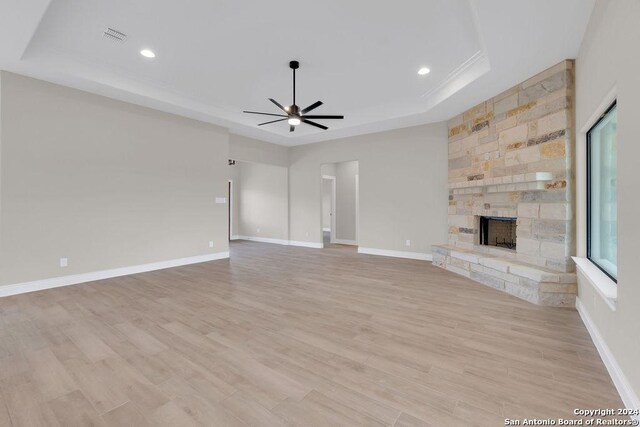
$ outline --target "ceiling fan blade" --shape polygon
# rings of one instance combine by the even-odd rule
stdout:
[[[301,118],[301,121],[304,123],[317,127],[321,129],[326,130],[329,128],[325,126],[311,121],[304,118]]]
[[[285,108],[280,104],[278,102],[271,98],[268,99],[282,110],[286,112]]]
[[[301,114],[303,114],[312,110],[322,105],[323,103],[320,101],[318,101],[314,103],[307,107],[302,110],[301,109]]]
[[[290,132],[294,132],[295,128],[295,127],[294,125],[290,125]]]
[[[305,115],[304,118],[311,119],[344,119],[344,116],[342,115]]]
[[[273,123],[283,121],[288,119],[284,118],[281,118],[283,119],[279,119],[258,124],[258,126],[260,126]]]
[[[255,114],[272,116],[281,117],[288,117],[287,115],[277,114],[260,112],[248,111],[243,111],[243,113]]]

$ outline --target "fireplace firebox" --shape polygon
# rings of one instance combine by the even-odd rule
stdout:
[[[503,217],[481,216],[479,226],[479,244],[484,245],[500,247],[515,250],[516,248],[516,236],[517,218]]]

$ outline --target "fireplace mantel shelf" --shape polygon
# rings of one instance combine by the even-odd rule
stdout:
[[[480,193],[485,191],[488,193],[494,193],[518,191],[540,191],[545,190],[545,183],[553,179],[553,174],[550,172],[535,172],[531,173],[513,175],[450,183],[449,188],[453,190],[454,194],[467,194]]]

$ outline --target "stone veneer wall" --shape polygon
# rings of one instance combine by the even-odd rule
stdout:
[[[505,252],[505,257],[558,272],[572,272],[574,268],[570,255],[574,253],[573,176],[574,124],[574,61],[566,60],[487,101],[480,104],[449,121],[449,245],[469,250],[478,249],[478,216],[518,217],[516,254]],[[534,174],[546,171],[551,174]]]

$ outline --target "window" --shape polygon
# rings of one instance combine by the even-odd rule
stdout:
[[[616,103],[614,102],[587,133],[587,257],[599,268],[612,279],[617,282],[617,114]]]

